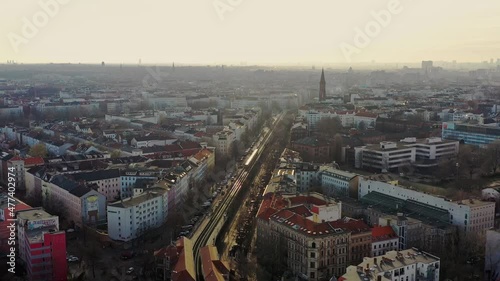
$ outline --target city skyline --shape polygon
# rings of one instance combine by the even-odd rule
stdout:
[[[412,62],[418,63],[422,60],[470,62],[497,60],[500,41],[494,39],[500,28],[500,20],[494,17],[500,9],[500,2],[482,1],[476,3],[443,1],[438,3],[427,1],[416,2],[404,0],[372,1],[363,5],[348,3],[320,1],[314,5],[281,1],[266,3],[262,1],[208,1],[197,6],[178,1],[156,3],[148,6],[112,1],[95,5],[90,1],[82,2],[74,0],[47,0],[29,3],[7,2],[8,9],[3,10],[2,16],[5,20],[1,28],[0,61],[11,60],[22,63],[98,63],[102,61],[109,63],[164,63],[175,61],[187,64],[281,64],[354,63],[375,61],[379,63]]]

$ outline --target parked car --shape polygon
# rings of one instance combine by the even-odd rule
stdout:
[[[128,270],[126,272],[127,275],[129,275],[133,273],[134,272],[134,268],[132,267],[128,268]]]
[[[135,256],[135,252],[131,251],[125,251],[127,252],[122,252],[121,257],[124,261],[125,260],[129,259]]]
[[[67,261],[70,262],[74,262],[79,261],[79,258],[75,256],[71,255],[67,257]]]

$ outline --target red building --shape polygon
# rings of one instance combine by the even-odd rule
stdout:
[[[304,161],[309,162],[329,162],[332,160],[330,154],[330,144],[326,141],[313,137],[308,137],[292,142],[292,149],[299,152]]]
[[[0,253],[8,253],[11,247],[8,243],[10,235],[10,229],[6,228],[12,223],[8,219],[15,219],[15,215],[11,218],[11,213],[9,209],[8,210],[9,204],[8,198],[6,193],[2,193],[4,194],[0,194]],[[32,208],[30,206],[14,198],[14,203],[11,198],[10,206],[11,208],[13,203],[14,209],[15,212]]]
[[[143,156],[153,159],[186,159],[202,150],[203,148],[199,143],[190,141],[184,141],[182,142],[178,142],[170,145],[160,146],[146,147],[142,149]]]
[[[307,124],[303,122],[299,122],[294,124],[291,129],[291,141],[295,141],[306,137],[309,136],[309,133]]]
[[[50,215],[41,208],[26,210],[17,212],[18,230],[18,243],[19,257],[22,261],[27,272],[28,280],[49,280],[60,281],[67,280],[66,240],[65,231],[59,231],[59,220],[57,216]]]

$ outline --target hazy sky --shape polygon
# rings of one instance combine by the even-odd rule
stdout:
[[[2,0],[0,6],[0,63],[10,59],[25,63],[36,62],[136,63],[141,58],[143,63],[169,63],[173,61],[180,63],[305,63],[314,62],[337,63],[366,61],[389,62],[416,62],[424,59],[437,60],[478,61],[500,58],[500,1],[490,0],[372,0],[368,1],[326,0],[106,0],[40,0],[32,1]],[[392,13],[389,21],[377,30],[371,12],[388,11],[388,5],[399,3],[396,14]],[[356,27],[363,30],[367,25],[373,27],[373,36],[368,44],[355,44]],[[56,3],[55,12],[48,16],[40,3]],[[350,56],[343,53],[341,46],[352,46]],[[222,9],[230,6],[230,10],[216,12],[214,2]],[[26,27],[32,24],[38,29],[34,31]]]

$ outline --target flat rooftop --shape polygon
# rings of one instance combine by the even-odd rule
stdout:
[[[393,142],[389,142],[392,144],[396,144],[396,147],[394,148],[385,148],[385,149],[380,147],[380,144],[372,144],[366,145],[366,149],[376,151],[382,151],[384,152],[389,151],[387,152],[393,151],[405,149],[410,149],[412,148],[408,146],[408,143]]]
[[[377,280],[377,276],[382,276],[382,280],[387,281],[392,280],[392,275],[387,274],[386,272],[391,272],[394,270],[414,264],[427,264],[441,261],[438,257],[432,255],[418,250],[414,248],[401,251],[390,251],[382,256],[371,258],[365,257],[362,263],[357,266],[349,266],[346,273],[337,280],[342,281],[371,281]]]
[[[57,218],[58,220],[58,216],[52,215],[48,213],[42,209],[31,209],[29,210],[23,210],[17,213],[17,218],[20,219],[31,221],[35,221],[47,219],[52,218]]]
[[[133,207],[158,197],[162,196],[162,192],[159,192],[159,188],[156,188],[155,191],[150,191],[152,192],[145,191],[144,193],[122,200],[112,203],[108,204],[109,207],[126,208],[128,208]]]
[[[27,239],[29,240],[30,244],[43,242],[44,234],[47,233],[55,234],[58,233],[64,233],[64,231],[59,231],[56,226],[52,226],[48,227],[31,230],[26,232]]]

